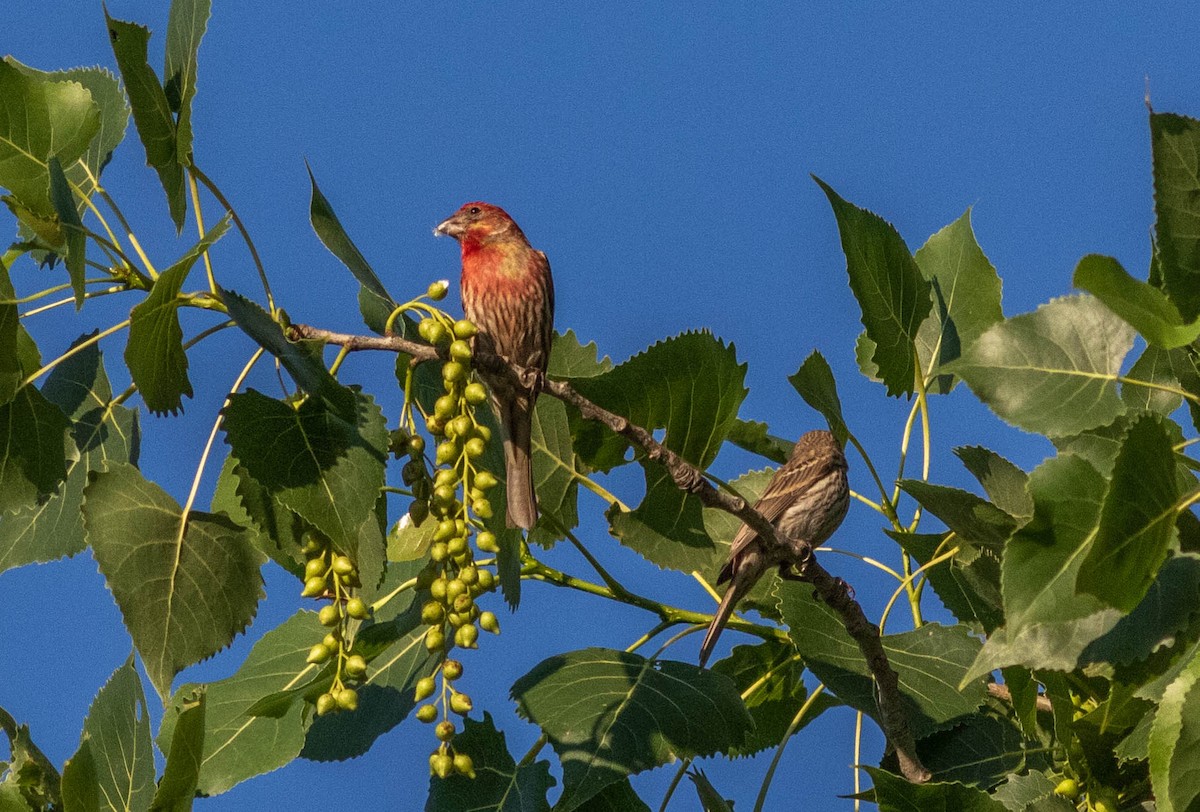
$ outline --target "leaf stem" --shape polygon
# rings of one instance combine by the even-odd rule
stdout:
[[[219,188],[194,162],[190,171],[218,202],[230,214],[231,218],[247,246],[263,287],[269,310],[273,316],[276,309],[272,292],[266,272],[255,244],[237,212]]]
[[[206,233],[197,180],[194,172],[190,168],[187,174],[190,194],[192,201],[195,218],[200,240],[204,240]],[[202,256],[205,266],[209,289],[213,296],[218,296],[218,289],[213,270],[209,249],[207,246],[202,252]]]

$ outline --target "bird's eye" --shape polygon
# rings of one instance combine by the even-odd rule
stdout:
[[[477,206],[473,206],[468,210],[470,215],[477,215],[481,213],[481,208]]]

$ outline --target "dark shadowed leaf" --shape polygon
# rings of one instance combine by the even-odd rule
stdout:
[[[1106,604],[1129,613],[1142,599],[1165,558],[1174,533],[1176,514],[1187,505],[1180,497],[1172,444],[1158,417],[1147,415],[1134,422],[1127,433],[1115,461],[1112,476],[1094,539],[1078,574],[1077,589],[1095,596]]]
[[[18,349],[18,336],[21,330],[18,308],[15,302],[16,296],[7,267],[0,257],[0,405],[8,403],[16,393],[23,375]]]
[[[112,393],[97,344],[93,343],[78,351],[51,371],[41,393],[71,420],[72,452],[67,455],[66,480],[52,496],[0,519],[0,571],[35,562],[44,562],[75,554],[86,548],[81,508],[88,472],[101,469],[107,461],[124,463],[136,462],[138,449],[137,412],[112,403]],[[72,348],[91,338],[92,334],[74,341]]]
[[[1180,387],[1175,373],[1173,359],[1177,356],[1186,356],[1186,349],[1165,350],[1159,347],[1148,345],[1124,377],[1121,387],[1121,398],[1131,410],[1147,410],[1170,416],[1181,404],[1182,396],[1172,390]]]
[[[965,540],[985,545],[997,546],[1003,543],[1017,527],[1017,522],[1009,515],[991,503],[967,491],[917,480],[905,480],[898,483],[903,490],[914,498],[928,511],[943,521],[947,527]]]
[[[875,345],[871,360],[890,396],[913,393],[916,375],[914,343],[920,326],[932,308],[931,286],[923,276],[902,238],[893,226],[875,214],[845,201],[824,182],[813,176],[827,195],[837,220],[851,288],[862,311],[861,319],[867,336]]]
[[[1006,807],[982,790],[957,783],[933,782],[919,785],[910,783],[902,777],[877,768],[865,767],[873,780],[875,801],[881,812],[984,812],[1007,812]]]
[[[726,755],[735,756],[751,755],[766,748],[778,746],[793,719],[809,696],[802,678],[804,666],[792,645],[776,641],[769,641],[754,645],[735,646],[729,657],[712,664],[712,670],[731,678],[740,694],[754,688],[743,700],[754,722],[754,730],[745,742],[729,749]],[[826,692],[808,710],[799,729],[816,719],[826,709],[837,704]]]
[[[387,427],[378,407],[368,395],[356,395],[357,421],[349,423],[318,399],[308,398],[298,408],[251,390],[231,396],[225,411],[224,430],[229,444],[242,469],[279,502],[314,525],[348,555],[357,556],[360,527],[367,521],[374,521],[373,511],[384,480],[384,464],[388,439]]]
[[[511,690],[520,714],[542,728],[564,765],[564,792],[556,808],[571,812],[611,783],[679,758],[696,757],[723,751],[744,740],[752,724],[731,679],[688,664],[671,661],[652,661],[631,653],[592,648],[550,657],[516,682]]]
[[[544,760],[518,766],[507,747],[504,733],[497,730],[490,714],[484,710],[482,722],[467,718],[463,721],[463,731],[453,739],[455,750],[472,757],[476,778],[454,775],[446,779],[430,778],[428,800],[425,807],[426,812],[457,812],[468,809],[484,812],[550,812],[546,794],[556,783],[549,770],[550,764]]]
[[[309,166],[309,174],[311,185],[310,222],[318,237],[328,250],[348,268],[366,292],[385,305],[389,312],[397,305],[365,258],[346,232],[328,200],[321,191]]]
[[[57,490],[67,474],[67,454],[73,445],[69,437],[70,422],[60,409],[30,384],[20,389],[12,400],[0,407],[0,514],[28,508],[48,498]]]
[[[87,238],[76,205],[76,201],[63,171],[63,167],[57,157],[51,157],[48,162],[49,186],[49,196],[61,226],[65,244],[65,262],[74,295],[77,310],[81,309],[84,301],[86,263],[86,248]]]
[[[1200,191],[1200,176],[1197,172],[1197,157],[1200,152],[1200,122],[1186,116],[1151,113],[1150,123],[1155,196],[1156,234],[1161,273],[1162,286],[1184,320],[1194,323],[1200,315],[1200,203],[1197,198]]]
[[[249,542],[246,532],[223,516],[192,511],[185,515],[174,499],[129,464],[109,463],[105,471],[90,473],[83,505],[84,522],[89,543],[117,603],[152,682],[163,698],[168,695],[172,679],[182,668],[202,660],[226,647],[252,621],[264,592],[260,568],[264,560]]]
[[[897,541],[922,566],[957,546],[960,550],[953,558],[935,565],[925,570],[930,583],[943,603],[960,622],[973,625],[989,633],[1003,622],[1000,576],[1001,569],[1000,550],[993,546],[972,544],[961,540],[948,538],[948,533],[928,534],[899,533],[888,530],[887,534]]]
[[[1014,317],[987,329],[949,369],[966,381],[974,393],[1001,418],[1023,429],[1052,436],[1068,435],[1109,423],[1126,409],[1118,396],[1117,379],[1123,359],[1133,345],[1134,331],[1096,299],[1087,295],[1058,298],[1039,307],[1035,312]]]
[[[958,687],[981,645],[963,626],[947,627],[931,623],[913,631],[885,636],[882,641],[890,663],[899,677],[901,694],[910,714],[909,719],[914,734],[919,738],[945,726],[956,717],[972,713],[985,699],[985,689],[981,680],[975,680],[960,691]],[[789,626],[789,634],[809,670],[846,704],[878,720],[874,683],[859,647],[846,631],[838,615],[812,595],[812,588],[785,582],[778,590],[784,622]]]
[[[251,531],[254,545],[271,559],[299,579],[303,580],[306,558],[301,550],[305,525],[297,514],[283,505],[243,469],[240,474],[236,459],[232,455],[226,458],[218,478],[210,508],[211,512],[225,514],[236,524]]]

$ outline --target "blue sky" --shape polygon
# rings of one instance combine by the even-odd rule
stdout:
[[[1075,6],[943,4],[753,4],[426,4],[296,2],[218,4],[203,44],[195,114],[197,162],[226,190],[255,236],[281,302],[295,320],[357,331],[356,285],[309,229],[306,158],[346,227],[397,297],[457,273],[457,251],[430,230],[466,199],[504,205],[554,266],[558,329],[570,328],[619,361],[663,337],[702,326],[733,342],[750,365],[743,414],[791,438],[820,423],[784,380],[817,347],[834,367],[849,421],[886,471],[893,471],[906,404],[888,399],[854,367],[853,342],[860,329],[831,210],[809,173],[893,222],[913,250],[970,206],[978,240],[1003,278],[1007,316],[1068,292],[1073,265],[1087,252],[1111,254],[1133,273],[1145,273],[1153,212],[1145,90],[1156,109],[1200,116],[1200,18],[1191,4]],[[129,639],[89,554],[0,576],[9,615],[0,699],[59,765],[74,751],[92,694],[129,653]],[[644,614],[531,584],[504,637],[467,659],[469,691],[496,716],[518,758],[538,734],[512,714],[507,687],[545,655],[590,645],[624,648],[652,623]],[[411,779],[423,778],[431,731],[410,722],[379,741],[367,757],[334,766],[300,762],[202,804],[203,809],[325,809],[332,799],[314,787],[352,794],[359,810],[409,808]],[[250,345],[238,336],[222,337],[191,361],[198,396],[175,421],[144,416],[143,469],[179,497],[185,494],[214,412]],[[41,69],[112,63],[99,2],[9,0],[0,11],[0,50]],[[813,796],[832,809],[834,795],[851,792],[853,715],[835,710],[790,743],[767,808],[788,808],[787,797]],[[1001,425],[962,390],[934,402],[934,480],[966,486],[967,478],[950,450],[958,444],[987,444],[1029,469],[1052,451],[1046,442]],[[160,188],[132,131],[104,177],[153,255],[178,254]],[[712,605],[689,578],[658,572],[605,535],[599,501],[583,494],[583,540],[637,590],[700,609]],[[118,319],[127,301],[32,324],[47,357],[81,333]],[[832,544],[896,562],[876,516],[857,504]],[[762,759],[704,764],[718,788],[749,809],[767,764]],[[160,66],[168,3],[109,0],[111,14],[151,26],[151,63]],[[877,615],[891,590],[876,574],[841,556],[824,560],[854,585],[868,612]],[[220,247],[217,270],[223,284],[251,295],[258,291],[251,267],[231,238]],[[361,382],[395,408],[394,382],[384,359],[353,359],[342,379]],[[253,632],[262,633],[292,613],[296,590],[275,571]],[[182,675],[180,682],[231,674],[248,647],[242,638],[231,651]],[[635,786],[655,809],[673,769],[635,778]],[[714,468],[729,477],[760,463],[732,450]],[[864,761],[877,761],[882,738],[869,729]],[[853,484],[868,491],[864,465],[851,458]],[[13,279],[27,291],[36,271],[22,264]],[[552,560],[582,572],[583,564],[563,549]],[[635,500],[639,483],[626,477],[613,484]],[[113,376],[123,343],[106,347]],[[679,795],[672,809],[695,809],[694,797]],[[677,656],[694,657],[695,638]]]

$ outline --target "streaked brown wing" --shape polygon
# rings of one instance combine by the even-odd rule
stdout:
[[[838,463],[835,459],[822,456],[801,461],[793,466],[791,461],[779,469],[754,507],[760,513],[774,525],[783,514],[811,484],[827,474]],[[747,525],[743,524],[731,544],[729,561],[733,562],[743,549],[757,538],[757,533]],[[718,584],[724,581],[726,571],[732,571],[728,565],[722,572]]]

